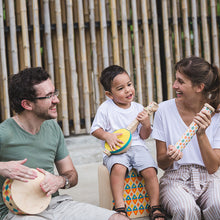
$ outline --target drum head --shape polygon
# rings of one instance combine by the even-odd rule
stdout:
[[[115,154],[120,152],[126,148],[127,147],[128,147],[131,141],[132,136],[130,131],[126,129],[119,129],[113,132],[114,133],[122,133],[122,135],[118,136],[118,140],[119,139],[124,142],[125,143],[123,143],[121,148],[117,146],[116,146],[118,149],[112,151],[110,147],[106,142],[105,144],[105,148],[109,151],[111,152],[109,153]]]
[[[30,214],[36,214],[41,212],[45,210],[48,206],[50,202],[51,198],[51,196],[46,197],[46,193],[44,193],[40,186],[40,184],[44,177],[44,174],[36,170],[38,174],[38,177],[32,180],[28,180],[28,182],[22,182],[14,179],[11,188],[11,192],[13,199],[14,202],[19,208],[21,210],[25,213]]]

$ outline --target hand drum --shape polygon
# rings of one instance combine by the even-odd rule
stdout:
[[[37,170],[34,170],[38,173],[38,177],[34,179],[28,179],[28,182],[24,182],[16,180],[6,179],[3,185],[2,192],[3,200],[5,204],[8,208],[11,211],[15,214],[21,215],[24,214],[37,214],[45,210],[48,206],[51,200],[51,196],[46,196],[46,193],[44,193],[40,186],[40,184],[44,177],[44,174],[43,174]]]

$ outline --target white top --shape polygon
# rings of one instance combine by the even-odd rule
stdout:
[[[152,136],[154,139],[159,140],[165,142],[167,147],[170,145],[175,145],[179,140],[187,129],[188,127],[184,122],[181,117],[176,106],[175,99],[170,99],[172,100],[165,101],[159,104],[159,108],[156,113],[154,118],[154,122]],[[195,164],[205,166],[203,162],[198,143],[196,135],[195,135],[183,151],[183,157],[179,161],[175,161],[171,167],[166,170],[177,169],[182,165]],[[206,130],[206,134],[212,147],[213,148],[220,149],[220,113],[216,113],[212,118],[210,126]]]
[[[103,130],[111,133],[118,129],[127,128],[127,127],[137,116],[139,112],[143,111],[144,107],[140,104],[135,102],[131,102],[131,106],[129,108],[125,109],[119,107],[110,99],[102,103],[98,109],[91,128],[90,134],[91,134],[96,130],[100,128],[104,129]],[[139,133],[141,126],[141,124],[139,124],[137,129],[136,130],[132,135],[132,141],[131,146],[138,145],[142,145],[146,146],[144,140],[140,138]],[[103,148],[105,143],[103,140],[102,143]]]

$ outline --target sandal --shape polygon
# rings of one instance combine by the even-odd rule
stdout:
[[[115,208],[115,206],[113,206],[113,210],[120,214],[127,216],[128,216],[127,213],[126,205],[123,207]]]
[[[164,211],[160,205],[158,205],[150,207],[150,211],[149,216],[150,220],[154,220],[158,218],[164,218],[162,219],[167,220],[167,218],[165,214],[164,215]],[[159,213],[155,213],[156,210],[157,212],[157,210],[161,212]]]

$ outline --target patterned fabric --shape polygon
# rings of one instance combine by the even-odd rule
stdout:
[[[6,180],[3,186],[2,191],[4,203],[8,206],[6,207],[10,207],[10,210],[15,214],[24,214],[17,206],[14,201],[12,197],[11,191],[12,181],[14,180],[7,179]]]
[[[178,170],[166,171],[163,176],[160,180],[160,199],[161,203],[166,211],[173,216],[172,220],[197,220],[201,219],[201,211],[203,214],[204,218],[208,220],[215,219],[220,219],[220,170],[213,174],[208,174],[207,170],[203,167],[198,165],[182,165]]]
[[[137,174],[137,173],[133,168],[129,173],[125,179],[124,186],[124,198],[127,209],[127,213],[130,218],[135,218],[149,215],[149,210],[150,204],[149,197],[146,191],[143,177]],[[114,200],[113,203],[114,205]]]

